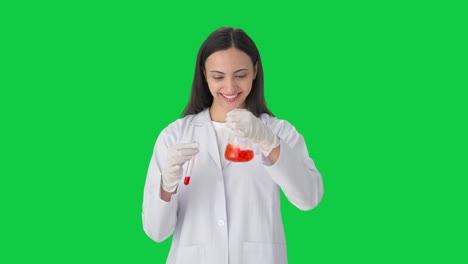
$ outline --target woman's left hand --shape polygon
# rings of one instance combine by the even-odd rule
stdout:
[[[261,120],[253,115],[250,111],[243,109],[234,109],[227,114],[226,122],[226,126],[231,129],[233,134],[239,137],[244,138],[250,139],[253,143],[258,144],[263,154],[267,157],[273,149],[277,147],[280,143],[279,139],[269,127],[264,124]]]

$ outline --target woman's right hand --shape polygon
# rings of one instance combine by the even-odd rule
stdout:
[[[191,159],[193,155],[197,154],[199,151],[199,147],[198,143],[191,143],[189,144],[179,144],[169,147],[168,152],[167,159],[164,167],[162,171],[162,184],[161,186],[163,190],[170,193],[174,192],[177,188],[179,182],[183,175],[182,165],[187,161]]]

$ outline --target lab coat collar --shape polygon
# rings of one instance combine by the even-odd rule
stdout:
[[[209,112],[209,108],[207,108],[195,115],[191,122],[191,124],[196,125],[203,125],[209,123],[211,123],[211,118]]]
[[[191,124],[196,126],[200,126],[203,132],[202,132],[204,136],[200,138],[201,142],[199,142],[201,149],[204,145],[206,148],[206,150],[210,155],[213,160],[216,164],[219,169],[222,170],[220,158],[218,148],[218,144],[216,138],[216,134],[212,122],[209,112],[209,108],[206,109],[199,113],[194,116],[191,122]]]

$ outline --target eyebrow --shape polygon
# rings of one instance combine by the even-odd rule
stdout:
[[[235,73],[237,73],[243,71],[248,71],[248,69],[246,68],[241,68],[243,69],[239,69],[234,72]],[[224,74],[224,72],[216,70],[211,70],[213,71],[209,71],[212,72],[217,73]]]

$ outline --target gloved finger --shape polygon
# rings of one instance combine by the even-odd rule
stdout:
[[[230,132],[230,134],[235,136],[242,137],[246,137],[249,133],[247,129],[237,128],[238,127],[234,127],[232,128],[228,128]]]
[[[233,129],[237,129],[246,131],[251,129],[251,127],[252,127],[250,123],[244,122],[234,122],[230,124],[229,127]]]
[[[198,148],[194,149],[190,148],[191,149],[185,149],[177,150],[177,155],[180,156],[192,156],[198,153],[199,151],[199,149]]]
[[[228,130],[230,130],[232,135],[233,133],[234,135],[234,131],[243,131],[241,132],[246,133],[247,131],[247,129],[245,128],[243,128],[237,125],[233,125],[231,126],[227,126]]]
[[[227,113],[227,117],[236,115],[241,114],[249,111],[245,109],[234,109],[232,110]]]
[[[225,124],[226,127],[228,128],[232,128],[238,125],[236,124],[238,123],[232,122],[227,121]]]
[[[246,132],[242,130],[237,129],[233,129],[232,132],[232,134],[238,137],[244,138],[245,136],[246,138]]]
[[[168,175],[173,175],[177,173],[181,170],[181,166],[179,165],[172,165],[174,166],[170,166],[166,168],[165,167],[164,173]]]
[[[232,122],[232,118],[228,116],[226,118],[226,123],[228,123]]]
[[[250,110],[242,109],[234,109],[239,111],[230,112],[233,112],[228,116],[235,118],[240,118],[245,119],[253,117],[255,117],[252,112],[248,111]]]
[[[226,118],[226,124],[239,123],[247,123],[249,122],[248,119],[235,117],[228,117],[230,118]]]
[[[181,165],[188,161],[189,160],[194,156],[192,155],[186,155],[182,156],[178,156],[173,158],[173,163],[176,164]]]
[[[249,110],[241,109],[234,109],[228,113],[226,118],[247,118],[250,114],[251,116],[251,112],[247,111]],[[238,111],[235,111],[236,110]]]
[[[242,108],[237,108],[230,111],[231,114],[246,113],[250,112],[249,110]]]
[[[240,117],[234,116],[235,117],[230,117],[226,118],[226,123],[242,123],[249,122],[249,119],[244,117]]]
[[[226,122],[227,124],[232,123],[230,124],[234,123],[241,124],[239,123],[244,123],[249,122],[245,119],[239,118],[228,118],[230,119],[226,119]]]
[[[181,144],[175,145],[175,149],[177,150],[190,149],[197,149],[199,148],[199,144],[197,143],[189,143],[185,144]]]
[[[228,126],[228,129],[229,133],[233,135],[239,137],[243,137],[243,139],[246,135],[247,134],[246,131],[245,131],[241,129],[233,128],[229,128]]]

